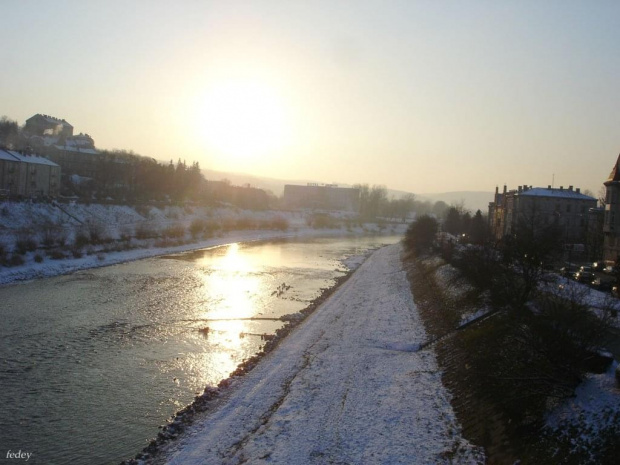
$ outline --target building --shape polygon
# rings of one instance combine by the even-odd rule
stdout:
[[[26,120],[26,125],[24,129],[27,144],[37,152],[61,166],[63,174],[68,177],[74,175],[90,178],[96,177],[101,165],[103,157],[95,148],[95,142],[89,134],[83,134],[73,135],[74,127],[65,120],[47,115],[37,114]]]
[[[63,119],[56,118],[52,116],[40,114],[37,114],[26,120],[26,124],[24,130],[32,136],[38,136],[42,137],[46,136],[57,137],[69,137],[73,136],[73,126]]]
[[[360,194],[359,189],[353,188],[342,188],[329,184],[325,185],[313,184],[309,184],[305,186],[297,185],[285,185],[284,190],[283,201],[285,208],[292,209],[312,209],[338,211],[359,212]]]
[[[520,221],[526,220],[532,224],[537,224],[541,227],[554,224],[558,225],[562,232],[564,241],[573,244],[585,244],[588,230],[588,221],[590,216],[590,209],[595,209],[597,205],[597,199],[581,193],[579,188],[574,189],[573,186],[556,188],[550,186],[546,188],[523,185],[514,190],[508,191],[505,185],[502,193],[496,188],[494,201],[489,203],[489,226],[493,235],[496,240],[501,240],[504,236],[514,234]]]
[[[611,264],[615,263],[620,255],[620,156],[619,156],[608,178],[604,183],[605,189],[605,201],[603,227],[603,258],[606,263]]]
[[[59,194],[61,170],[59,165],[43,157],[20,152],[0,149],[0,191],[5,196],[19,196],[23,197],[46,196],[57,197]]]

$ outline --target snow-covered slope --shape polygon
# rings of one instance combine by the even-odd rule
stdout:
[[[401,245],[394,245],[376,251],[341,288],[292,333],[250,373],[234,381],[233,385],[207,414],[186,431],[180,440],[170,444],[156,462],[175,464],[214,464],[267,463],[295,465],[334,463],[382,464],[475,463],[483,457],[480,450],[463,440],[432,350],[417,350],[427,336],[416,309],[400,259]]]

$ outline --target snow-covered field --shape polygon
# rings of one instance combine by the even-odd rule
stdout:
[[[292,333],[251,372],[236,380],[215,400],[211,409],[186,430],[179,440],[169,443],[158,456],[156,463],[185,464],[207,464],[272,463],[292,465],[337,463],[366,464],[476,463],[483,460],[482,452],[463,439],[446,391],[441,382],[441,375],[433,350],[417,350],[427,337],[412,297],[407,279],[400,260],[401,246],[397,244],[383,248],[372,254],[353,276]]]

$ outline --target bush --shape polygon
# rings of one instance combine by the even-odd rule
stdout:
[[[74,240],[73,245],[74,243],[74,247],[80,248],[90,243],[90,239],[89,235],[87,231],[84,227],[79,227],[75,232]]]
[[[55,249],[48,251],[47,254],[50,258],[54,260],[58,260],[67,258],[67,257],[64,252],[58,249]]]
[[[330,215],[325,213],[315,213],[307,218],[306,222],[308,226],[318,229],[322,229],[327,228],[332,229],[337,228],[341,225],[338,220]]]
[[[185,229],[183,225],[181,224],[175,224],[165,228],[162,232],[162,234],[164,238],[183,238],[185,235]]]
[[[438,230],[438,223],[436,219],[427,215],[423,215],[411,224],[408,228],[405,234],[404,243],[407,248],[419,254],[420,253],[428,250],[432,245]]]
[[[148,222],[146,221],[140,223],[136,226],[135,233],[135,237],[138,239],[143,239],[154,238],[159,236],[159,231]]]
[[[91,244],[99,244],[108,241],[108,239],[105,234],[105,227],[100,223],[96,221],[88,221],[85,225],[86,231]]]
[[[196,238],[205,231],[206,227],[206,224],[204,220],[200,219],[196,219],[194,220],[193,220],[189,228],[189,230],[193,238]]]
[[[285,231],[289,229],[289,223],[287,219],[281,216],[275,216],[271,221],[271,228],[276,230]]]
[[[15,234],[15,247],[17,252],[22,255],[28,252],[36,250],[38,245],[31,232],[24,228],[20,228]]]
[[[241,216],[236,220],[235,225],[235,229],[240,230],[245,230],[256,229],[257,227],[257,223],[253,218],[246,216]]]
[[[38,253],[34,255],[34,261],[37,263],[42,263],[44,261],[44,257],[40,254],[38,254]]]
[[[41,230],[40,235],[41,244],[46,248],[50,248],[56,245],[60,246],[64,246],[66,242],[67,237],[67,233],[61,225],[51,223],[47,223],[43,225]]]

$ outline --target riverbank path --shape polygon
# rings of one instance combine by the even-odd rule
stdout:
[[[416,350],[428,338],[416,309],[400,258],[402,247],[398,244],[379,249],[329,298],[252,371],[238,380],[223,398],[159,456],[159,463],[191,465],[197,464],[395,464],[476,463],[481,457],[480,451],[462,438],[432,349]]]

